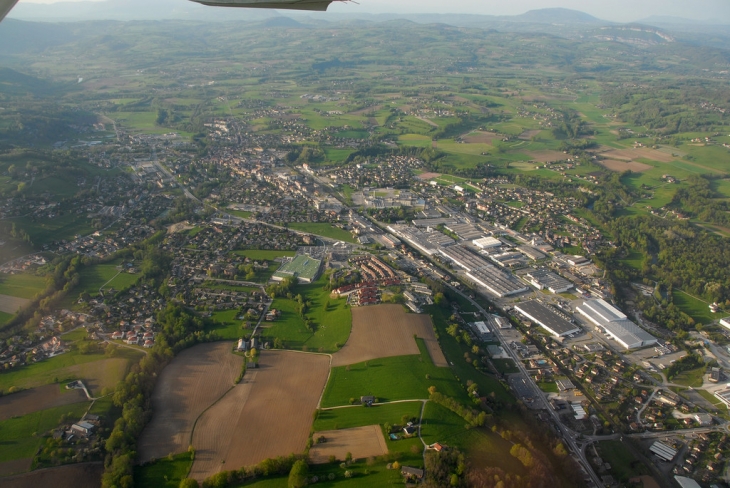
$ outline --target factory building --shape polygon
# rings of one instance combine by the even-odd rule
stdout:
[[[589,300],[580,305],[576,310],[594,324],[605,330],[606,334],[627,349],[632,349],[657,344],[657,339],[647,332],[629,320],[627,316],[611,305],[601,299],[595,300]]]

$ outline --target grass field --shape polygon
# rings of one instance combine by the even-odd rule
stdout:
[[[291,223],[287,225],[291,229],[309,233],[332,239],[353,243],[357,243],[350,233],[344,230],[327,223]]]
[[[46,286],[45,278],[39,276],[27,274],[16,274],[14,275],[0,274],[0,295],[7,295],[27,299],[31,299],[37,294],[45,290]]]
[[[421,354],[416,356],[403,356],[375,359],[361,363],[333,368],[331,376],[322,399],[322,407],[328,407],[349,404],[351,398],[359,399],[362,395],[374,395],[381,402],[411,399],[428,399],[428,388],[433,385],[442,393],[464,402],[468,401],[467,394],[456,380],[450,369],[434,367],[423,340],[417,339],[418,345]]]
[[[295,256],[296,252],[295,251],[273,250],[239,250],[234,253],[240,256],[247,257],[252,260],[259,261],[270,261],[275,259],[278,257],[291,257]]]
[[[134,480],[135,486],[142,488],[178,488],[182,479],[186,478],[192,464],[192,457],[190,453],[186,452],[174,456],[157,460],[145,465],[135,467],[134,472]]]
[[[279,319],[270,326],[264,327],[262,331],[262,338],[273,341],[276,337],[283,341],[286,348],[301,350],[306,347],[309,351],[335,352],[347,342],[352,324],[352,315],[345,299],[333,299],[329,297],[329,292],[323,289],[326,278],[322,277],[311,285],[299,285],[294,288],[293,295],[301,294],[304,300],[311,303],[311,307],[307,310],[306,315],[313,322],[314,333],[307,329],[304,320],[297,311],[298,303],[294,300],[286,298],[275,298],[270,308],[282,311]]]
[[[723,318],[724,314],[720,313],[714,314],[710,312],[708,303],[695,298],[679,290],[673,290],[673,303],[685,313],[694,319],[698,323],[706,324],[718,319]]]
[[[76,404],[57,407],[10,419],[0,422],[0,462],[33,457],[39,447],[45,440],[42,435],[59,425],[61,416],[69,413],[69,419],[73,421],[79,420],[88,407],[87,403]]]
[[[611,465],[611,472],[616,479],[625,482],[630,478],[649,474],[648,470],[640,461],[635,459],[629,450],[619,441],[604,441],[599,443],[599,452],[603,460]]]
[[[0,328],[12,319],[14,315],[3,312],[0,311]]]
[[[378,405],[371,407],[356,406],[351,408],[345,408],[329,410],[321,410],[318,414],[313,426],[314,431],[319,431],[345,429],[369,425],[390,423],[392,425],[399,425],[403,416],[416,417],[420,416],[421,402],[408,402],[406,403],[396,403],[384,405]]]
[[[678,375],[670,379],[671,382],[681,385],[693,387],[697,388],[703,386],[703,377],[707,368],[701,367],[696,369],[692,370],[685,371]]]
[[[715,407],[717,409],[723,410],[727,410],[727,406],[715,396],[709,392],[705,390],[701,389],[697,389],[696,392]]]
[[[60,240],[72,240],[75,235],[90,235],[94,230],[86,216],[73,213],[65,215],[56,217],[52,219],[46,219],[28,222],[26,219],[13,219],[17,226],[25,230],[29,235],[34,245],[38,246]]]
[[[238,309],[213,312],[212,318],[217,324],[207,330],[216,332],[221,339],[226,340],[236,340],[243,337],[245,335],[246,329],[242,328],[243,321],[237,318],[241,313],[239,309]]]

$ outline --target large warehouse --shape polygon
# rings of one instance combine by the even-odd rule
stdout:
[[[516,304],[514,308],[523,315],[539,325],[556,337],[562,337],[579,332],[580,328],[559,315],[557,312],[537,301],[533,300],[528,302]]]
[[[462,246],[450,246],[450,247],[440,249],[440,253],[445,257],[457,265],[463,268],[467,271],[473,271],[490,268],[492,266],[489,262]]]
[[[491,293],[500,298],[524,292],[530,289],[512,275],[501,271],[495,267],[490,265],[489,268],[467,272],[467,276],[478,285],[485,288]]]
[[[282,281],[287,278],[295,278],[300,282],[307,283],[311,283],[317,279],[321,270],[322,261],[312,258],[307,255],[297,255],[296,257],[279,268],[274,274],[272,279],[276,281]]]
[[[594,324],[604,329],[608,335],[628,350],[652,345],[657,343],[657,339],[647,332],[629,320],[626,315],[600,298],[595,300],[588,300],[575,309]]]
[[[546,269],[537,269],[525,275],[525,278],[535,287],[539,290],[546,289],[553,293],[562,293],[566,292],[572,288],[573,284],[569,281]]]

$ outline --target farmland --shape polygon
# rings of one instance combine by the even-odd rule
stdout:
[[[44,278],[39,276],[28,274],[16,274],[12,275],[4,274],[0,274],[0,295],[4,295],[27,299],[31,299],[37,294],[43,291],[46,287],[46,283]]]
[[[441,367],[448,366],[435,337],[432,324],[428,316],[405,313],[403,307],[399,305],[378,305],[367,307],[357,307],[352,310],[353,318],[353,326],[350,338],[341,351],[333,356],[333,366],[341,366],[362,362],[371,359],[407,355],[419,354],[419,349],[414,340],[414,334],[423,340],[434,364]]]
[[[353,459],[362,459],[387,454],[388,450],[382,430],[378,424],[369,426],[329,431],[315,432],[313,438],[323,437],[326,442],[314,445],[310,450],[309,459],[313,464],[323,464],[329,462],[329,457],[333,456],[343,462],[349,452]]]
[[[3,479],[3,484],[4,488],[35,488],[41,486],[52,486],[55,488],[98,488],[100,485],[100,480],[103,469],[102,463],[85,463],[41,470],[30,473]]]
[[[252,465],[270,457],[283,456],[303,451],[312,425],[312,414],[316,408],[329,371],[329,358],[323,355],[307,354],[283,351],[264,351],[261,355],[258,368],[247,371],[244,381],[232,389],[217,403],[201,416],[191,441],[197,452],[190,476],[201,480],[223,469]]]
[[[87,402],[87,398],[83,391],[78,389],[70,390],[62,390],[63,385],[51,384],[44,386],[26,390],[10,395],[0,397],[0,421],[15,417],[33,413],[40,410],[77,403]]]
[[[166,456],[170,453],[176,454],[185,451],[189,446],[194,424],[200,414],[232,388],[236,378],[241,372],[243,357],[231,354],[231,343],[222,342],[201,345],[185,350],[168,365],[161,375],[152,398],[154,416],[143,432],[139,442],[139,454],[141,462],[147,462]]]

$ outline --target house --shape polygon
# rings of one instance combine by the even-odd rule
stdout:
[[[404,433],[408,436],[412,436],[417,434],[418,430],[416,427],[411,425],[412,426],[408,426],[403,429]]]
[[[372,406],[372,405],[375,401],[375,397],[373,396],[361,396],[360,400],[362,405],[368,406]]]
[[[424,470],[407,466],[403,466],[401,470],[401,475],[410,480],[419,481],[423,479],[424,475]]]

